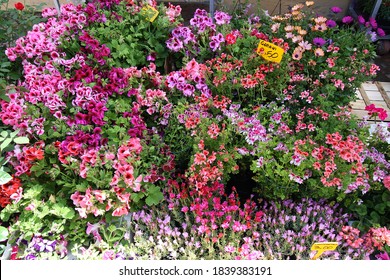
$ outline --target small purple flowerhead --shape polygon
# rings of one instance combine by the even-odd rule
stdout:
[[[384,37],[386,35],[383,29],[379,28],[376,30],[378,36],[380,37]]]
[[[359,25],[360,24],[365,24],[365,20],[363,16],[359,15],[358,18]]]
[[[345,24],[349,24],[353,22],[353,18],[350,16],[345,16],[344,18],[343,16],[342,22]]]
[[[317,37],[313,39],[313,41],[314,45],[315,45],[319,47],[323,46],[326,42],[326,40],[320,37]]]
[[[333,20],[330,19],[326,21],[326,24],[328,28],[332,28],[336,26],[338,24]]]
[[[336,6],[332,7],[330,9],[333,13],[337,14],[343,11],[342,10],[340,7]]]
[[[366,34],[371,41],[374,42],[377,40],[377,33],[373,31],[367,31]]]
[[[375,19],[373,18],[369,18],[369,22],[371,26],[373,29],[377,29],[378,27],[378,25]]]

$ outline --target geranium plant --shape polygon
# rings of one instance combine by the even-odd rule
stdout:
[[[388,220],[380,218],[388,212],[387,198],[389,181],[388,144],[381,139],[384,130],[373,133],[364,122],[359,123],[347,107],[360,83],[372,77],[379,68],[371,62],[374,52],[370,34],[346,17],[343,25],[310,12],[311,3],[294,5],[288,14],[272,17],[264,13],[247,17],[234,18],[226,12],[216,11],[212,18],[206,11],[198,9],[186,27],[181,21],[180,7],[156,5],[155,1],[95,1],[82,5],[64,4],[59,15],[53,8],[43,9],[44,21],[36,25],[5,52],[11,62],[22,61],[23,77],[13,91],[7,88],[6,97],[0,101],[2,124],[18,139],[30,139],[28,144],[17,143],[4,155],[13,180],[2,186],[1,220],[9,225],[9,241],[17,257],[25,259],[59,259],[73,256],[80,259],[168,258],[276,259],[293,258],[286,251],[292,251],[295,258],[309,259],[309,243],[320,241],[339,241],[341,246],[339,253],[329,254],[328,258],[365,258],[374,253],[384,253],[383,247],[356,247],[342,228],[354,220],[361,231],[375,236],[379,232],[387,232]],[[264,46],[280,50],[280,62],[265,55]],[[337,200],[349,213],[344,214],[332,206]],[[332,222],[324,221],[325,215],[336,215]],[[278,229],[274,218],[286,222]],[[253,188],[243,184],[239,178],[244,178]],[[383,113],[370,107],[372,113]]]

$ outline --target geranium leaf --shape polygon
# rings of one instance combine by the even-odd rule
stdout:
[[[0,185],[2,185],[7,183],[12,180],[12,176],[6,172],[4,171],[0,171]]]
[[[9,232],[8,232],[7,228],[3,227],[4,226],[0,226],[0,242],[2,242],[8,239]]]
[[[153,186],[149,188],[148,192],[148,196],[145,201],[148,206],[156,205],[163,199],[163,195],[159,188],[154,186]]]
[[[29,143],[29,139],[26,137],[16,137],[14,140],[15,143],[18,144],[27,144]]]
[[[2,142],[0,146],[0,150],[5,150],[3,149],[7,148],[8,145],[12,142],[12,138],[7,138],[3,141],[5,142]]]

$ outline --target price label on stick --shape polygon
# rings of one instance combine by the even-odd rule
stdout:
[[[146,20],[152,22],[156,19],[159,13],[155,8],[149,5],[147,5],[143,7],[140,12],[143,17],[145,17]]]
[[[311,248],[312,251],[317,251],[316,255],[311,259],[314,260],[318,258],[320,256],[326,251],[333,251],[338,247],[338,243],[336,242],[324,242],[320,243],[314,243]]]
[[[266,41],[262,40],[261,39],[258,45],[257,52],[257,53],[263,57],[265,59],[269,61],[280,63],[284,53],[284,49],[276,45]]]

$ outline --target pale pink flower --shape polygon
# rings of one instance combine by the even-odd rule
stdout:
[[[11,199],[16,203],[17,203],[21,200],[22,196],[23,190],[22,188],[18,188],[18,190],[10,196]]]
[[[134,186],[132,188],[134,192],[139,192],[141,188],[141,184],[143,177],[142,179],[142,175],[140,175],[134,180],[134,184],[133,182]]]
[[[112,216],[123,216],[128,214],[128,210],[126,205],[122,205],[124,206],[117,208],[113,211]]]

